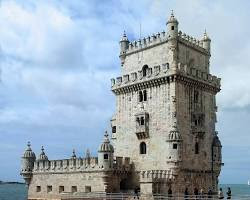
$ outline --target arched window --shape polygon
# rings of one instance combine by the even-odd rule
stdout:
[[[145,124],[144,117],[141,117],[141,119],[140,124],[143,125]]]
[[[143,76],[144,78],[147,74],[148,65],[144,65],[142,69]]]
[[[195,144],[195,154],[199,154],[199,143],[197,141]]]
[[[142,91],[139,91],[139,102],[142,102],[143,100],[143,95]]]
[[[145,90],[143,90],[143,100],[146,101],[147,101],[147,91]]]
[[[146,154],[146,146],[145,142],[141,142],[140,145],[140,154]]]
[[[194,102],[197,103],[199,102],[199,92],[195,90],[194,93]]]

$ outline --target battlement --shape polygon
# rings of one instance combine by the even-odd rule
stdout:
[[[147,37],[145,37],[141,39],[135,40],[128,43],[128,47],[125,53],[125,54],[129,54],[138,51],[158,45],[168,41],[168,36],[166,32],[164,31],[163,31],[151,35]],[[203,53],[207,53],[207,50],[204,48],[203,41],[195,38],[179,31],[178,34],[178,41],[184,43],[184,44],[196,49],[197,50],[203,52]]]
[[[129,41],[127,52],[126,50],[126,54],[128,54],[138,50],[150,47],[163,42],[167,41],[166,31],[162,31],[161,33],[159,32],[155,34],[150,35],[152,36],[145,37],[141,39],[130,42]]]
[[[205,53],[208,51],[204,48],[203,41],[195,38],[191,36],[187,35],[189,34],[184,33],[181,31],[179,31],[178,34],[178,40],[186,45],[194,48]]]
[[[34,166],[33,173],[38,173],[49,172],[54,173],[61,172],[69,172],[90,171],[98,171],[105,170],[100,166],[98,164],[98,158],[96,157],[91,157],[89,158],[76,158],[57,160],[37,160],[34,162]],[[128,157],[115,157],[114,161],[113,170],[124,170],[129,171],[131,167],[130,158]]]
[[[188,65],[180,63],[178,63],[177,69],[175,69],[168,64],[170,63],[163,63],[165,64],[154,66],[152,67],[147,69],[146,76],[143,76],[143,74],[142,70],[130,74],[126,74],[121,77],[117,77],[116,79],[111,79],[111,89],[114,91],[120,88],[137,84],[147,81],[150,81],[164,77],[170,76],[176,74],[182,75],[188,78],[197,80],[203,83],[210,85],[219,89],[220,87],[220,81],[221,79],[214,76],[198,69],[198,67],[196,68],[192,67],[188,67]]]

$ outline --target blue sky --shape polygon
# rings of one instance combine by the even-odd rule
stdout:
[[[1,69],[0,102],[0,180],[21,180],[19,174],[20,158],[26,146],[27,141],[31,141],[33,150],[38,155],[43,144],[49,159],[65,158],[70,156],[74,147],[78,156],[83,156],[88,147],[94,155],[102,137],[104,130],[109,129],[109,120],[114,111],[115,101],[114,97],[110,90],[110,78],[118,76],[120,71],[119,52],[119,39],[125,29],[131,39],[139,37],[140,23],[142,24],[142,35],[146,36],[166,29],[165,24],[172,8],[179,21],[179,30],[197,38],[201,38],[205,28],[212,40],[211,72],[222,78],[222,92],[217,96],[218,112],[218,120],[217,127],[223,146],[223,160],[225,164],[220,177],[221,183],[245,183],[250,176],[250,136],[249,132],[250,112],[250,67],[249,62],[250,43],[249,12],[250,2],[228,0],[214,1],[196,0],[182,1],[160,0],[90,0],[56,0],[52,1],[40,0],[2,0],[0,6],[0,65]]]

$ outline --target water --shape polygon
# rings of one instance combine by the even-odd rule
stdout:
[[[27,198],[27,189],[25,185],[13,184],[4,184],[0,185],[0,200],[26,200]],[[249,200],[250,198],[250,186],[249,186],[245,184],[223,184],[219,186],[222,187],[225,196],[227,190],[227,186],[231,188],[233,197],[236,196],[244,196],[249,195]],[[236,197],[232,199],[237,199],[237,197]]]
[[[23,184],[0,184],[0,200],[27,200],[27,189],[25,185]]]

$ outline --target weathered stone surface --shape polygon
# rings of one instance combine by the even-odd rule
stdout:
[[[60,197],[60,191],[64,186],[64,192],[91,192],[107,192],[120,192],[124,190],[132,190],[136,187],[140,187],[142,193],[149,196],[155,193],[168,193],[170,189],[174,193],[183,193],[187,187],[189,194],[193,194],[195,189],[206,191],[210,189],[216,190],[221,167],[221,144],[215,130],[216,116],[217,109],[215,96],[220,90],[220,79],[209,74],[210,45],[211,41],[205,32],[203,39],[200,41],[178,31],[178,22],[172,14],[167,23],[167,32],[163,32],[135,42],[130,42],[124,33],[121,42],[121,76],[112,80],[112,90],[116,97],[116,110],[111,120],[112,132],[111,138],[113,147],[110,143],[107,134],[98,152],[98,158],[92,158],[88,156],[84,158],[76,158],[73,152],[72,159],[52,161],[48,159],[44,152],[36,162],[30,148],[23,158],[22,174],[29,185],[29,199],[44,198],[51,199]]]

